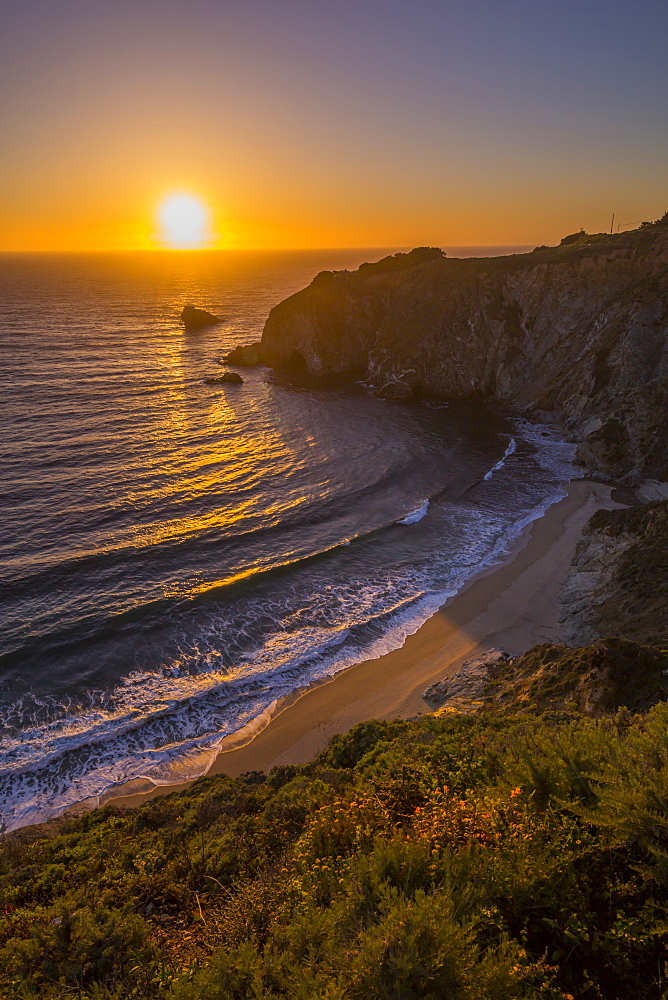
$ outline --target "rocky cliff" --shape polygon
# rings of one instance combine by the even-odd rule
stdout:
[[[661,500],[642,506],[619,510],[600,510],[588,522],[574,557],[572,571],[562,596],[563,621],[568,639],[577,643],[589,643],[602,636],[621,635],[641,643],[650,643],[665,648],[668,644],[668,500]]]
[[[353,374],[371,381],[381,392],[396,398],[425,393],[447,398],[483,397],[535,418],[556,420],[579,447],[579,457],[592,474],[620,482],[634,482],[645,477],[668,478],[668,228],[664,221],[626,234],[515,256],[481,259],[446,259],[437,251],[423,249],[362,266],[354,273],[323,272],[308,287],[277,305],[268,316],[259,350],[263,363],[300,365],[313,374]]]

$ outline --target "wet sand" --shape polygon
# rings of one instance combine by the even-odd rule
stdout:
[[[326,746],[334,734],[347,732],[356,723],[373,718],[411,717],[429,711],[421,696],[427,685],[454,673],[463,660],[491,647],[501,647],[514,656],[538,643],[564,640],[559,621],[559,594],[584,525],[598,508],[620,506],[611,499],[611,489],[603,484],[580,480],[569,484],[567,497],[551,507],[543,517],[530,525],[504,562],[479,575],[426,622],[401,648],[351,667],[325,682],[305,689],[280,703],[258,724],[226,739],[208,774],[239,775],[252,770],[269,771],[273,766],[307,762]],[[185,788],[192,782],[151,787],[139,780],[98,800],[124,807],[132,807],[158,795]],[[89,808],[98,803],[90,800],[84,805]]]

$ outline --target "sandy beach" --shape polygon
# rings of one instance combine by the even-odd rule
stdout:
[[[239,775],[252,770],[267,771],[277,765],[305,763],[324,748],[334,734],[347,732],[354,724],[373,718],[411,717],[430,711],[421,696],[428,684],[453,674],[463,660],[492,647],[501,647],[514,656],[540,642],[561,642],[559,594],[584,526],[597,509],[620,506],[612,499],[610,486],[581,479],[569,484],[566,497],[529,526],[505,560],[476,577],[395,651],[353,666],[328,681],[296,693],[275,708],[262,727],[256,724],[252,730],[231,735],[224,743],[208,774]],[[146,788],[146,782],[136,782],[99,800],[123,807],[135,806],[152,797],[187,787],[191,782]],[[89,800],[85,805],[89,808],[98,803]]]

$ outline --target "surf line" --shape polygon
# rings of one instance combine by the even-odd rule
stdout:
[[[517,446],[514,438],[510,437],[509,443],[501,459],[480,479],[475,481],[465,489],[463,495],[467,494],[477,486],[486,481],[490,480],[495,472],[499,471],[503,467],[510,456],[515,453]]]
[[[516,442],[512,436],[503,456],[483,477],[483,481],[489,480],[495,472],[500,470],[504,466],[506,461],[516,450]]]
[[[408,513],[405,517],[396,521],[395,524],[409,525],[420,521],[427,513],[430,503],[429,499],[425,499],[421,505]]]

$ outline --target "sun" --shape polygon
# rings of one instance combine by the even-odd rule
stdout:
[[[158,210],[162,241],[164,245],[176,249],[195,249],[205,247],[210,243],[209,214],[204,204],[195,196],[183,193],[169,195],[161,203]]]

